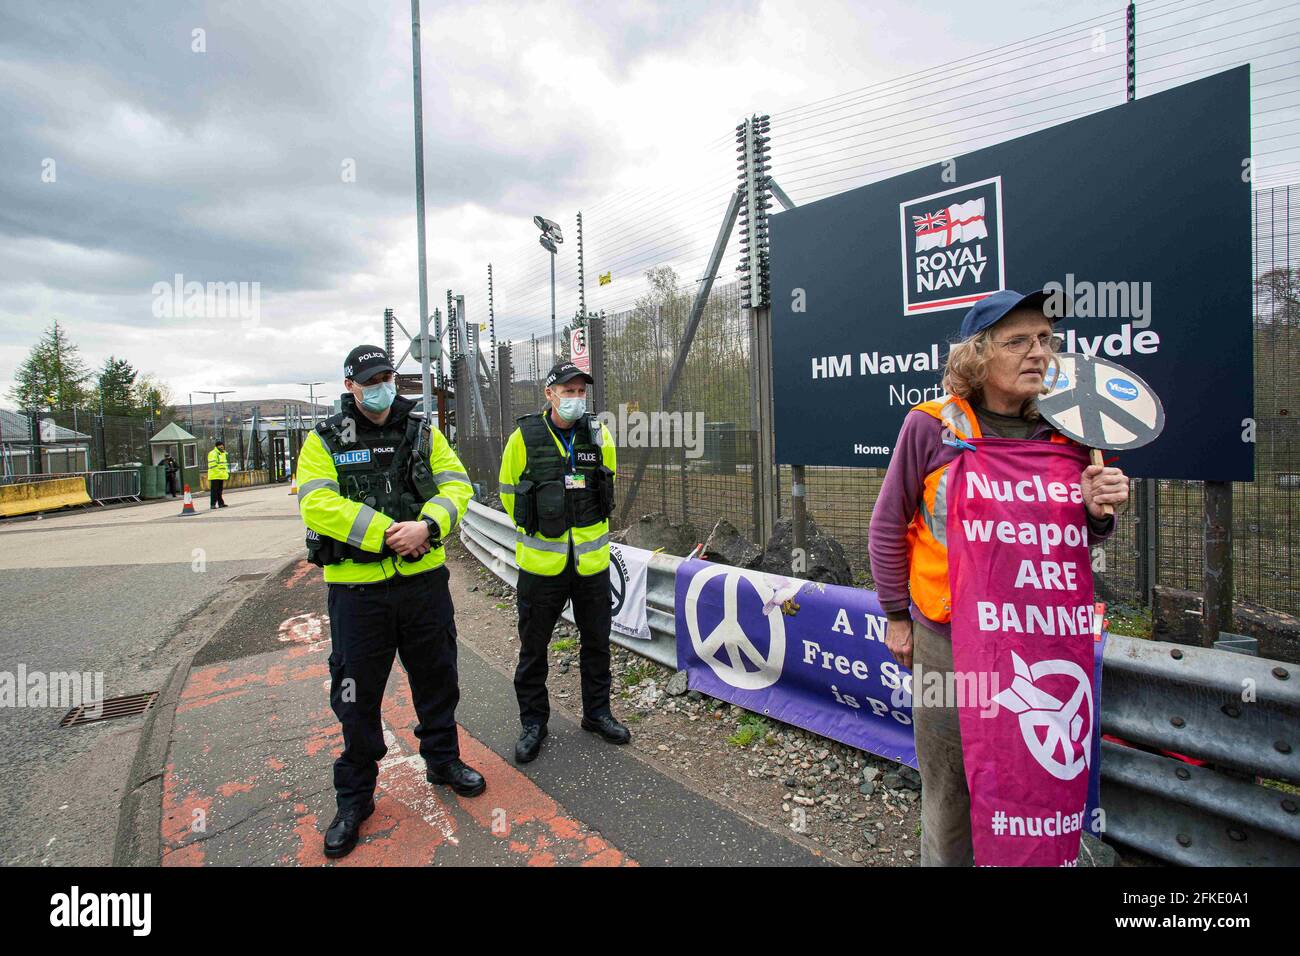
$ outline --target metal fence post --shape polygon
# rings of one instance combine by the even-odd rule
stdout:
[[[1205,481],[1204,486],[1204,565],[1202,581],[1202,647],[1212,647],[1223,630],[1233,631],[1232,483],[1219,481]]]
[[[513,393],[513,366],[510,346],[508,342],[498,346],[496,359],[498,380],[501,451],[503,455],[505,443],[512,431],[513,417],[512,397]]]
[[[592,377],[595,383],[591,386],[592,398],[592,410],[597,412],[605,411],[607,398],[606,391],[604,356],[605,338],[604,312],[588,317],[587,334]]]
[[[741,239],[742,307],[751,312],[753,349],[751,353],[754,401],[754,423],[756,432],[753,492],[755,499],[755,537],[761,545],[773,534],[776,518],[778,489],[774,476],[774,433],[771,371],[772,367],[767,210],[770,204],[769,142],[770,119],[765,115],[751,117],[738,126],[736,138],[742,155],[739,165],[742,182]],[[796,511],[795,546],[801,546],[801,512]],[[803,489],[801,477],[796,487]]]

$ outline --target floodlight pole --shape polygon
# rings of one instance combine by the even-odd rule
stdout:
[[[429,319],[427,285],[424,178],[421,59],[420,36],[419,0],[411,0],[415,146],[418,261],[421,350],[421,379],[423,408],[426,422],[432,421],[432,393],[430,375]]]
[[[552,363],[555,364],[558,360],[559,349],[558,344],[556,322],[555,264],[556,252],[550,252],[550,282],[551,304],[552,348]]]

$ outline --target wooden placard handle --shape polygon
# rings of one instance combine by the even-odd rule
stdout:
[[[1093,448],[1090,452],[1090,464],[1104,467],[1103,455],[1100,449]],[[1114,507],[1109,504],[1102,504],[1103,514],[1108,516],[1114,514]]]

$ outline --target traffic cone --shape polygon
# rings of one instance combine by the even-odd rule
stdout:
[[[187,483],[184,487],[183,509],[180,516],[195,515],[196,513],[194,508],[190,486]]]

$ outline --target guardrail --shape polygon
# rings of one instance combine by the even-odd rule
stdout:
[[[1113,634],[1108,637],[1103,659],[1101,731],[1139,746],[1204,761],[1206,766],[1103,740],[1101,797],[1107,838],[1174,864],[1214,866],[1237,865],[1300,866],[1300,795],[1257,783],[1257,777],[1300,783],[1300,675],[1294,665],[1217,650],[1151,641]],[[647,583],[647,614],[653,637],[649,642],[611,632],[614,643],[677,670],[674,601],[676,572],[683,558],[658,553],[651,560]],[[472,500],[460,526],[462,543],[487,567],[512,587],[517,585],[513,520]]]

